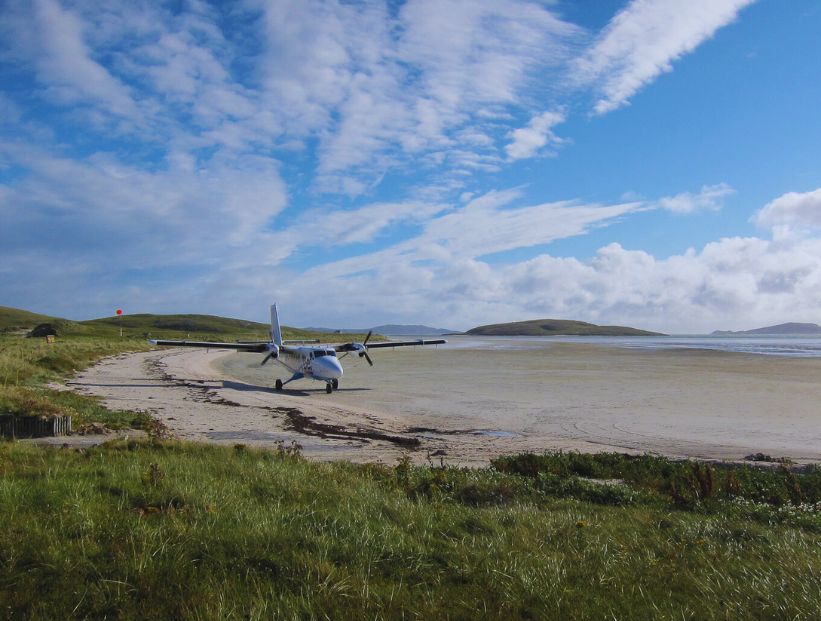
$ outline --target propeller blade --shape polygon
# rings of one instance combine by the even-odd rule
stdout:
[[[367,361],[368,363],[372,368],[373,364],[373,363],[370,357],[367,352],[362,352],[361,356],[363,356]]]
[[[372,330],[370,330],[367,335],[363,343],[363,345],[366,345],[372,334]]]
[[[261,366],[266,364],[269,359],[273,358],[277,358],[279,352],[278,348],[274,347],[263,359],[261,363]]]

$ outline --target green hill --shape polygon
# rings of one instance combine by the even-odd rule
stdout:
[[[467,333],[476,335],[513,336],[543,336],[562,335],[585,336],[658,336],[662,334],[623,326],[601,326],[585,322],[569,320],[543,319],[506,323],[485,325],[470,329]]]
[[[144,338],[149,336],[153,338],[213,340],[217,341],[236,340],[268,340],[270,330],[269,324],[217,316],[194,314],[174,314],[170,315],[138,314],[107,317],[82,321],[75,321],[43,315],[9,307],[0,307],[0,332],[10,333],[23,331],[27,332],[39,324],[48,323],[55,327],[59,337],[81,336],[102,337],[119,336],[121,328],[123,337]],[[327,341],[329,335],[283,326],[282,331],[284,339],[318,339]],[[345,334],[346,340],[357,336]],[[361,340],[365,335],[359,335],[357,340]]]
[[[235,335],[240,334],[254,334],[262,338],[266,337],[270,329],[268,324],[209,315],[191,314],[158,315],[150,314],[135,314],[102,318],[80,322],[80,325],[92,330],[96,333],[119,333],[121,326],[124,332],[157,335],[164,335],[169,333],[180,334]]]
[[[13,332],[21,330],[29,330],[39,324],[54,321],[56,318],[10,307],[0,306],[0,332]]]

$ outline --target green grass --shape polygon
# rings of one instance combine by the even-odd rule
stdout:
[[[619,505],[581,500],[539,487],[531,476],[451,468],[311,463],[282,453],[178,444],[119,443],[81,452],[0,444],[0,608],[11,618],[341,619],[345,618],[504,619],[816,619],[821,613],[821,560],[818,531],[776,520],[766,525],[733,508],[708,513],[657,502]]]
[[[145,428],[151,421],[144,413],[112,411],[103,407],[97,398],[47,388],[48,382],[66,378],[103,357],[130,352],[150,349],[148,343],[141,339],[109,339],[97,337],[58,338],[55,343],[49,344],[43,339],[29,339],[18,336],[4,335],[0,337],[0,413],[47,416],[60,415],[70,415],[75,428],[90,422],[100,422],[113,429],[128,427]]]

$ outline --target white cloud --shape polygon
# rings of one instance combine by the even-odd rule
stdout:
[[[28,169],[25,178],[11,185],[0,186],[0,212],[4,225],[0,234],[1,245],[9,255],[36,249],[55,258],[60,264],[68,258],[80,259],[91,267],[105,265],[112,252],[131,267],[163,267],[178,265],[236,264],[264,258],[267,225],[286,205],[284,186],[271,161],[251,156],[229,161],[213,159],[206,168],[192,169],[186,166],[151,172],[123,163],[110,154],[97,153],[82,161],[59,156],[28,145],[0,141],[0,151]]]
[[[753,221],[761,227],[789,227],[801,229],[821,229],[821,188],[805,193],[790,192],[776,198],[755,214]]]
[[[511,203],[521,198],[521,188],[502,191],[493,191],[472,200],[465,205],[442,213],[428,220],[419,235],[377,252],[322,265],[308,271],[308,275],[320,273],[329,278],[346,278],[352,275],[373,270],[380,272],[390,266],[432,261],[438,264],[449,264],[516,249],[545,245],[555,240],[583,234],[592,228],[606,225],[619,217],[642,208],[641,203],[628,203],[612,205],[587,205],[572,201],[566,201],[521,207],[511,207]]]
[[[633,0],[596,37],[559,18],[550,3],[519,0],[409,0],[404,3],[253,0],[227,8],[219,3],[188,3],[176,13],[156,3],[10,0],[0,5],[0,55],[5,66],[38,86],[27,94],[0,94],[9,139],[0,137],[0,246],[3,295],[49,303],[49,295],[75,299],[75,308],[95,309],[113,297],[140,299],[147,310],[198,310],[256,316],[261,296],[288,299],[289,314],[317,322],[315,299],[325,299],[340,325],[366,324],[363,308],[382,313],[372,320],[405,320],[460,327],[491,321],[543,316],[578,318],[672,330],[746,327],[788,319],[818,320],[821,242],[811,234],[821,226],[821,190],[780,196],[755,215],[755,223],[774,230],[774,239],[728,238],[662,261],[640,250],[607,243],[590,262],[544,254],[521,261],[510,251],[539,248],[653,208],[682,213],[717,209],[733,189],[723,183],[651,201],[626,199],[613,205],[528,198],[523,188],[490,192],[474,179],[559,145],[553,129],[573,113],[567,106],[585,89],[595,90],[600,114],[621,105],[736,17],[748,0]],[[347,258],[292,272],[282,267],[284,259],[321,246],[339,248]],[[325,201],[316,190],[357,196],[383,189],[394,200]],[[399,240],[375,253],[353,256],[357,246],[395,238]],[[73,142],[64,119],[74,121],[81,137]],[[48,102],[42,114],[30,103],[39,97]],[[594,42],[576,61],[582,40]],[[283,178],[291,182],[292,211]],[[785,227],[802,235],[780,234]]]
[[[504,148],[510,160],[529,158],[535,155],[549,143],[554,144],[561,144],[562,140],[552,132],[552,127],[565,121],[565,117],[562,112],[554,111],[546,111],[540,115],[533,117],[526,127],[516,129],[511,132],[512,142]]]
[[[680,214],[687,214],[702,210],[718,211],[721,207],[723,198],[735,192],[733,188],[724,182],[716,185],[702,187],[699,193],[695,194],[687,192],[680,193],[670,197],[663,197],[656,202],[657,206],[665,210]]]
[[[285,294],[299,298],[299,291],[318,291],[329,278],[336,284],[326,297],[338,314],[338,325],[346,324],[345,317],[358,318],[356,306],[380,308],[380,315],[371,317],[376,324],[382,320],[417,321],[460,328],[497,321],[543,317],[554,317],[620,324],[679,333],[748,328],[788,321],[820,321],[821,309],[821,239],[810,237],[775,239],[730,237],[663,259],[613,243],[599,249],[592,261],[556,257],[546,253],[527,260],[493,263],[483,259],[485,255],[581,234],[626,214],[657,205],[658,201],[607,206],[585,205],[573,201],[524,207],[510,207],[522,198],[521,188],[489,193],[433,218],[417,237],[378,252],[321,265],[302,273],[297,287],[284,287]],[[302,306],[297,312],[309,315],[313,310]],[[706,186],[705,197],[717,191]]]
[[[470,106],[519,101],[521,88],[533,69],[554,67],[565,61],[568,55],[567,43],[579,35],[580,28],[561,20],[539,3],[521,1],[481,0],[412,0],[402,6],[399,24],[404,30],[399,40],[398,51],[400,58],[421,70],[422,89],[435,101],[442,112],[461,109],[463,100]]]
[[[580,84],[594,84],[602,95],[595,105],[595,113],[602,114],[627,104],[630,97],[661,74],[672,70],[672,63],[684,55],[691,52],[722,27],[735,20],[740,10],[754,0],[689,0],[685,3],[678,0],[632,0],[629,5],[617,14],[599,36],[593,46],[574,64],[576,78]]]
[[[594,226],[600,226],[639,208],[638,202],[604,206],[580,204],[572,201],[566,201],[513,208],[507,207],[508,197],[504,197],[505,202],[487,202],[487,198],[498,193],[493,194],[472,201],[462,208],[430,221],[420,239],[414,242],[439,244],[453,256],[470,258],[502,252],[509,250],[547,244],[555,240],[582,234]]]
[[[707,245],[700,251],[693,250],[661,260],[640,250],[629,250],[615,243],[602,247],[591,261],[542,255],[529,260],[508,264],[490,264],[474,258],[436,257],[432,252],[381,254],[372,261],[344,262],[347,278],[336,277],[340,265],[334,264],[306,272],[292,285],[278,286],[278,293],[296,301],[295,316],[311,317],[317,311],[301,301],[306,292],[322,291],[338,325],[368,324],[362,315],[362,308],[379,309],[370,316],[374,324],[381,320],[414,321],[463,329],[485,323],[544,317],[576,319],[680,333],[703,333],[718,329],[743,329],[789,321],[818,321],[821,314],[821,239],[803,239],[790,244],[756,238],[728,238]],[[326,287],[328,274],[334,275],[334,288]]]
[[[69,5],[53,0],[38,0],[34,7],[20,0],[8,3],[0,27],[10,46],[4,53],[34,70],[48,97],[83,104],[86,119],[119,135],[130,134],[161,149],[198,158],[215,148],[231,154],[292,155],[294,144],[305,147],[305,166],[310,168],[308,182],[321,191],[356,196],[373,191],[393,168],[405,173],[434,170],[442,188],[484,172],[497,172],[507,163],[533,156],[559,141],[551,129],[565,118],[557,104],[547,113],[541,100],[568,97],[567,67],[573,64],[583,84],[622,84],[639,74],[645,82],[657,75],[642,68],[645,57],[660,66],[693,47],[733,17],[744,1],[689,5],[676,11],[669,2],[634,2],[621,12],[581,60],[573,61],[587,35],[582,28],[561,19],[550,5],[526,0],[409,0],[396,9],[383,2],[343,3],[314,0],[250,0],[229,10],[218,4],[192,3],[179,12],[151,4],[75,2]],[[526,127],[510,127],[524,113],[533,115]],[[501,148],[497,144],[507,134],[509,142]]]
[[[95,104],[108,113],[121,117],[126,117],[136,124],[141,123],[141,113],[129,88],[107,70],[93,55],[93,51],[86,42],[85,25],[82,19],[73,12],[64,8],[54,0],[36,0],[30,8],[30,13],[19,10],[22,5],[16,4],[10,14],[8,34],[20,47],[17,54],[25,54],[34,59],[38,80],[46,86],[48,96],[69,103]]]
[[[517,106],[523,104],[523,92],[538,71],[556,70],[569,56],[568,42],[578,37],[582,29],[562,21],[538,3],[515,0],[449,1],[410,0],[392,17],[381,3],[354,4],[273,2],[265,4],[267,49],[265,105],[292,111],[284,126],[297,136],[316,135],[319,140],[318,184],[323,190],[353,193],[364,191],[387,170],[440,149],[469,153],[461,160],[496,158],[494,142],[481,125],[489,106]],[[454,161],[462,171],[477,168]]]
[[[350,210],[331,210],[319,208],[304,212],[296,223],[273,233],[268,260],[273,263],[283,260],[299,249],[324,248],[371,242],[378,235],[393,225],[401,223],[420,223],[449,207],[443,204],[410,201],[401,203],[376,203]]]

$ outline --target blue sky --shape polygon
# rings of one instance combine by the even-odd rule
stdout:
[[[641,0],[586,2],[411,0],[404,2],[243,1],[230,3],[9,0],[0,4],[0,304],[80,319],[126,312],[201,312],[264,320],[268,302],[277,300],[289,325],[364,326],[385,323],[420,323],[461,329],[484,323],[551,317],[624,324],[676,333],[749,328],[786,321],[821,321],[821,38],[821,6],[814,0]]]

